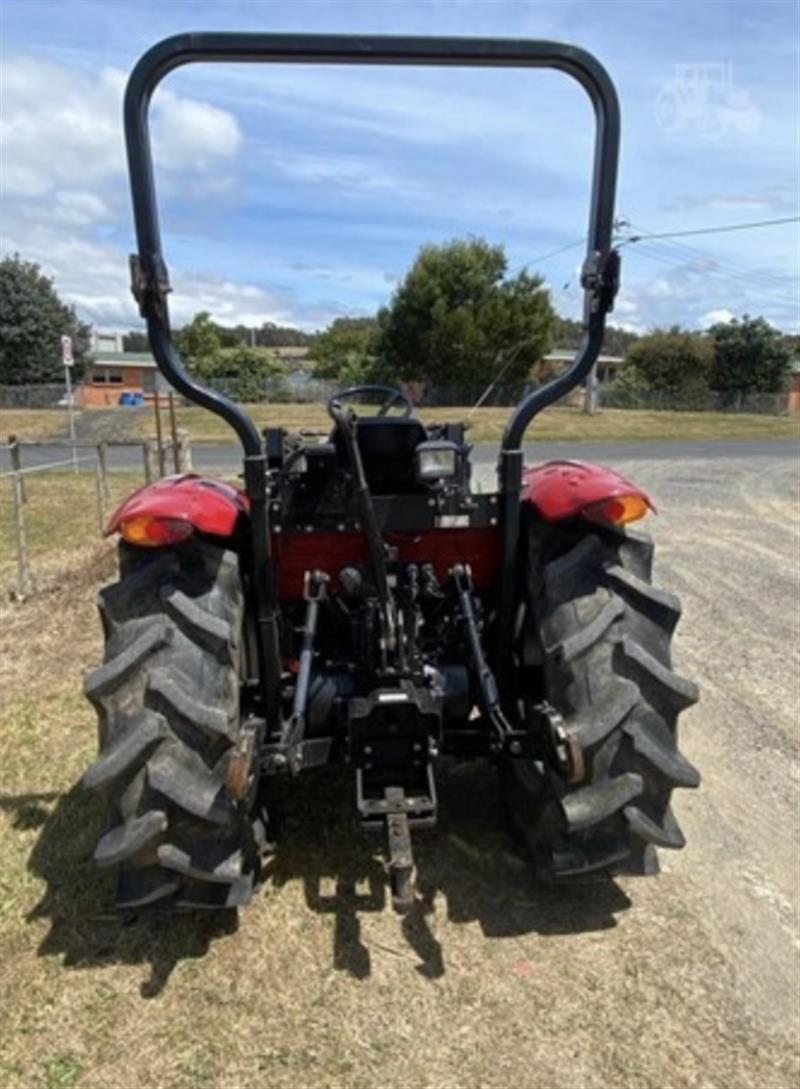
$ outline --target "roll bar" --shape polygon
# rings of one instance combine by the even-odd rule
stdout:
[[[582,277],[585,330],[575,359],[561,376],[527,396],[514,410],[503,438],[503,450],[518,449],[527,426],[535,414],[577,385],[589,372],[600,351],[606,312],[611,308],[618,278],[618,260],[611,247],[619,142],[619,109],[615,88],[603,66],[590,53],[567,43],[531,40],[209,32],[180,34],[163,40],[146,52],[135,66],[126,89],[124,107],[125,132],[138,250],[131,260],[133,290],[147,323],[153,354],[162,373],[184,395],[221,416],[234,428],[248,456],[261,454],[261,441],[257,428],[242,410],[227,398],[202,386],[185,372],[170,333],[167,298],[170,287],[160,236],[148,119],[150,98],[161,80],[176,67],[195,62],[242,62],[481,67],[550,68],[561,70],[576,79],[587,92],[595,113],[596,133],[586,261]]]
[[[132,289],[147,324],[152,351],[162,373],[179,392],[225,419],[235,430],[243,446],[245,488],[250,501],[250,561],[259,643],[261,689],[267,723],[280,716],[280,648],[266,494],[266,458],[259,433],[253,421],[230,399],[201,385],[185,371],[171,336],[167,301],[170,285],[160,237],[148,119],[151,96],[162,79],[175,68],[193,62],[245,62],[517,68],[554,68],[577,79],[592,103],[596,124],[587,247],[581,280],[584,293],[584,332],[575,358],[562,375],[525,397],[513,411],[502,440],[498,467],[501,490],[502,567],[497,612],[499,635],[493,657],[500,681],[510,680],[522,469],[522,437],[534,416],[586,378],[600,351],[607,312],[611,309],[618,284],[619,258],[611,245],[620,133],[619,106],[614,86],[602,65],[589,52],[565,43],[531,40],[209,32],[181,34],[161,41],[143,55],[129,77],[124,100],[124,123],[138,250],[131,258]],[[513,685],[501,685],[511,710]]]

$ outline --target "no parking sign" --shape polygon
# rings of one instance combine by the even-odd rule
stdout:
[[[65,367],[72,367],[74,363],[73,352],[73,345],[72,338],[67,335],[63,335],[60,340],[61,346],[61,353],[62,361]]]

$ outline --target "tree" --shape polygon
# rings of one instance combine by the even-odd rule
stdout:
[[[310,357],[314,363],[314,377],[339,380],[354,384],[379,377],[376,357],[379,328],[375,317],[342,317],[336,319],[315,340],[310,350]]]
[[[232,398],[241,402],[265,400],[269,397],[277,399],[276,395],[284,393],[283,380],[284,373],[280,363],[265,349],[240,346],[235,348],[220,350],[212,356],[202,357],[192,368],[193,373],[201,380],[221,389]]]
[[[281,326],[271,322],[265,322],[256,333],[256,341],[258,346],[267,347],[299,347],[311,345],[315,339],[315,334],[305,332],[290,326]]]
[[[201,311],[194,316],[191,322],[175,333],[175,343],[184,361],[190,369],[199,375],[206,368],[212,366],[221,349],[220,339],[208,312]]]
[[[783,390],[792,360],[792,349],[786,338],[763,318],[750,319],[746,314],[741,322],[735,320],[728,323],[714,325],[709,331],[715,350],[715,358],[711,373],[711,384],[714,389],[736,398],[752,392],[774,393]]]
[[[145,332],[137,330],[129,330],[123,337],[123,351],[130,352],[143,353],[150,352],[149,338]]]
[[[74,308],[61,301],[50,278],[44,275],[37,264],[23,260],[17,253],[0,260],[0,384],[18,385],[33,383],[59,382],[63,380],[60,341],[61,336],[68,335],[73,339],[74,375],[79,378],[88,357],[90,342],[90,327],[77,319]]]
[[[657,329],[636,341],[628,351],[626,365],[617,384],[631,392],[635,389],[645,393],[661,393],[671,395],[681,401],[704,399],[708,392],[708,381],[714,358],[714,345],[708,337],[683,330],[676,326],[669,329]]]
[[[549,350],[554,313],[540,278],[521,271],[516,277],[506,278],[507,262],[502,246],[494,246],[479,238],[423,247],[389,304],[379,314],[378,354],[392,378],[474,389],[491,382],[505,365],[502,381],[512,383],[524,381],[534,364]]]
[[[605,328],[601,352],[610,355],[625,356],[630,347],[640,338],[638,334],[611,324]],[[553,337],[554,346],[559,349],[574,349],[578,346],[582,333],[583,326],[581,322],[574,319],[564,318],[559,315],[555,321]]]

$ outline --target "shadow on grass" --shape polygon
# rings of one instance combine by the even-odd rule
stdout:
[[[438,775],[439,821],[436,829],[412,833],[417,871],[416,904],[398,923],[407,942],[419,958],[418,972],[435,979],[445,972],[444,951],[427,923],[437,897],[445,899],[448,920],[455,923],[478,922],[487,938],[516,937],[530,933],[558,935],[607,929],[616,925],[616,914],[629,908],[631,901],[611,878],[599,877],[586,884],[547,886],[535,881],[529,861],[520,853],[508,833],[493,768],[485,761],[442,768]],[[301,879],[310,909],[335,916],[333,966],[359,979],[371,973],[369,948],[362,940],[359,917],[364,913],[385,910],[391,895],[382,859],[383,837],[362,834],[353,811],[353,785],[351,775],[302,776],[283,800],[284,826],[277,851],[266,870],[266,877],[277,887]]]
[[[42,827],[27,861],[30,872],[47,883],[42,898],[25,917],[28,922],[47,919],[51,927],[38,947],[39,955],[63,955],[66,967],[84,968],[123,963],[150,965],[150,976],[141,986],[142,997],[154,997],[162,991],[176,965],[182,960],[203,957],[214,939],[237,930],[237,917],[235,911],[173,915],[164,913],[114,914],[108,909],[113,900],[114,878],[95,869],[91,855],[104,826],[102,803],[76,784],[66,795],[48,794],[0,796],[0,808],[12,813],[12,827],[21,831]],[[46,804],[58,799],[51,813]]]
[[[445,972],[444,951],[427,922],[438,896],[444,898],[451,923],[478,922],[487,938],[505,938],[529,934],[571,934],[614,927],[615,914],[628,908],[630,900],[610,878],[585,885],[550,887],[535,883],[529,863],[518,853],[506,830],[493,769],[484,761],[442,769],[439,778],[440,817],[437,829],[413,833],[418,878],[416,904],[397,924],[418,959],[417,971],[433,979]],[[90,967],[121,963],[150,965],[151,974],[140,990],[144,998],[159,995],[179,961],[204,956],[215,939],[237,931],[235,911],[178,915],[156,912],[115,916],[108,911],[113,897],[113,876],[100,873],[92,865],[92,852],[103,827],[102,805],[77,784],[67,795],[0,796],[0,807],[13,812],[15,829],[42,828],[27,862],[32,873],[46,882],[45,894],[27,917],[29,921],[47,919],[51,927],[39,947],[39,955],[62,955],[68,967]],[[300,880],[309,910],[334,916],[333,966],[359,980],[371,972],[370,952],[361,935],[360,915],[385,910],[391,898],[382,858],[383,838],[362,833],[354,814],[352,776],[345,771],[305,775],[287,788],[282,799],[283,829],[276,854],[267,863],[263,879],[278,888]],[[58,799],[51,813],[44,804]]]

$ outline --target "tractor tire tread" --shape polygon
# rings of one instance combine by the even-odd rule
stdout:
[[[247,902],[258,862],[245,803],[235,804],[225,789],[226,772],[239,729],[239,641],[244,605],[237,555],[208,541],[193,538],[174,547],[155,552],[120,544],[120,581],[100,593],[99,604],[106,637],[105,663],[87,677],[84,690],[98,712],[99,756],[84,774],[84,786],[102,791],[109,804],[110,827],[96,844],[95,861],[100,866],[118,866],[117,907],[224,908]]]
[[[700,774],[677,747],[677,716],[699,699],[698,687],[672,669],[670,640],[681,613],[678,597],[650,586],[654,545],[646,534],[601,528],[564,541],[563,551],[529,575],[528,614],[543,651],[543,673],[546,699],[563,715],[565,727],[583,750],[587,770],[581,783],[569,784],[553,769],[524,760],[507,760],[501,764],[505,798],[512,825],[528,845],[541,878],[556,881],[594,872],[652,873],[658,869],[654,847],[678,849],[685,841],[669,804],[675,787],[697,787]],[[532,565],[539,557],[539,543],[531,549]]]

